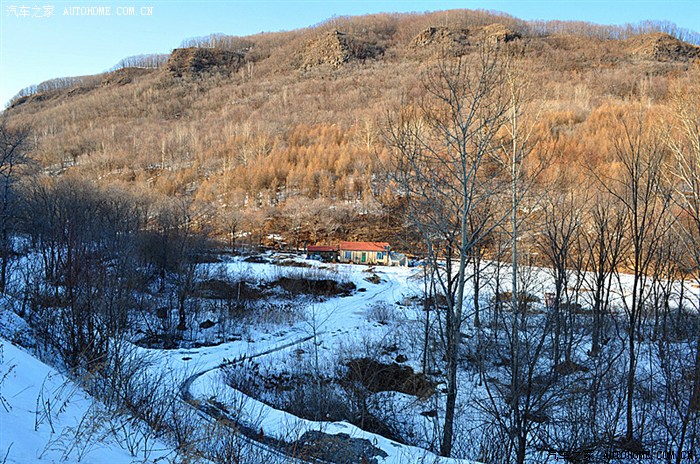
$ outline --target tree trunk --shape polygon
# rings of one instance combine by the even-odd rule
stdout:
[[[562,328],[561,305],[562,283],[558,270],[555,285],[554,310],[554,327],[553,360],[555,376],[558,369],[561,358],[561,336]]]
[[[456,406],[457,388],[457,373],[459,350],[461,342],[461,322],[464,297],[466,258],[462,248],[458,271],[456,292],[452,292],[452,286],[448,285],[448,301],[452,300],[448,305],[445,330],[446,336],[447,378],[447,392],[445,417],[441,447],[441,455],[445,457],[451,457],[454,436],[454,422]],[[452,267],[451,263],[452,255],[451,247],[448,247],[446,259],[446,272],[448,281],[452,281]]]
[[[516,460],[517,464],[524,464],[526,455],[526,438],[525,434],[520,433],[518,437],[517,447],[516,454]]]
[[[456,396],[457,392],[456,385],[456,371],[457,363],[453,356],[448,356],[447,390],[445,418],[440,453],[443,457],[450,457],[452,452],[453,440],[454,419],[456,406]]]
[[[434,280],[431,275],[430,281],[428,278],[428,267],[424,265],[424,316],[425,318],[424,323],[423,346],[422,373],[427,373],[428,369],[429,340],[430,338],[430,315],[433,293],[433,286]]]
[[[633,410],[635,383],[636,360],[635,347],[635,322],[634,318],[630,318],[629,331],[629,341],[628,345],[629,351],[629,367],[627,379],[626,394],[626,440],[628,443],[632,441],[634,437]]]
[[[700,412],[700,334],[698,334],[695,359],[694,374],[693,387],[691,399],[690,404],[690,410],[696,412]]]
[[[592,340],[591,355],[596,357],[599,353],[601,348],[602,316],[603,296],[604,276],[601,280],[600,275],[596,281],[593,309],[593,321]]]
[[[186,297],[185,293],[181,291],[178,297],[178,317],[179,321],[177,327],[177,331],[184,331],[187,329],[186,320]]]
[[[474,326],[478,328],[481,326],[480,315],[480,306],[479,302],[480,294],[480,268],[481,260],[480,253],[481,255],[480,244],[475,247],[474,259],[473,290],[473,301],[475,313],[474,320]]]

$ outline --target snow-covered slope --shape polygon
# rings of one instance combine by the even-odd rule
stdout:
[[[112,464],[146,462],[168,462],[164,458],[175,454],[157,441],[144,446],[138,443],[139,433],[122,418],[106,413],[100,403],[85,394],[75,383],[5,339],[0,337],[0,462],[21,464],[42,463],[77,462],[89,464]]]

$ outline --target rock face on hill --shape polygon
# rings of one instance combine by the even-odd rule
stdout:
[[[445,27],[429,27],[416,36],[411,43],[414,48],[420,48],[443,49],[448,52],[457,55],[464,54],[469,44],[469,33],[468,29],[452,29]]]
[[[507,28],[501,24],[491,24],[491,25],[469,28],[453,28],[441,26],[439,27],[435,26],[425,29],[414,38],[411,44],[415,49],[428,49],[432,51],[436,51],[441,50],[457,56],[466,54],[471,46],[475,46],[485,43],[490,43],[509,42],[520,37],[517,33]]]
[[[308,42],[300,54],[299,59],[299,66],[303,69],[309,69],[321,65],[328,65],[336,69],[349,62],[354,61],[362,61],[379,57],[384,53],[384,50],[375,43],[360,38],[354,35],[335,30],[321,35]]]
[[[513,40],[521,38],[520,34],[507,28],[501,24],[497,23],[481,27],[474,30],[476,37],[481,40],[489,42],[509,42]]]
[[[682,41],[668,34],[662,33],[654,33],[635,36],[624,41],[625,45],[629,53],[634,57],[640,59],[668,62],[675,61],[689,61],[700,59],[700,47]]]
[[[139,77],[149,74],[155,71],[155,69],[148,68],[144,68],[126,67],[113,72],[105,74],[101,81],[101,86],[118,85],[125,85],[130,83]]]
[[[239,52],[213,48],[190,48],[174,49],[166,65],[169,72],[175,77],[194,76],[204,73],[219,73],[228,74],[236,71],[242,66],[245,61],[245,55]]]

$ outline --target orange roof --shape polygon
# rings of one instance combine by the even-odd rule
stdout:
[[[307,247],[307,251],[310,252],[333,252],[338,251],[338,247],[334,246],[316,245],[310,245],[308,246]]]
[[[389,243],[385,242],[340,242],[340,250],[347,251],[370,251],[377,252],[388,251],[390,247]]]

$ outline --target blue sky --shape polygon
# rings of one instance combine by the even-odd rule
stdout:
[[[419,12],[461,8],[497,10],[524,19],[552,19],[588,21],[600,24],[616,24],[635,23],[645,19],[671,21],[684,28],[700,31],[700,0],[570,0],[450,1],[415,1],[317,0],[313,1],[191,0],[128,0],[116,1],[0,0],[0,108],[22,88],[51,78],[99,73],[109,69],[122,58],[132,55],[169,52],[187,38],[215,33],[246,35],[264,31],[288,30],[313,25],[335,15],[356,15],[381,12]],[[64,16],[65,7],[101,7],[110,7],[111,16]],[[119,14],[130,11],[124,7],[133,7],[134,16]],[[45,18],[46,6],[53,7],[52,14]]]

